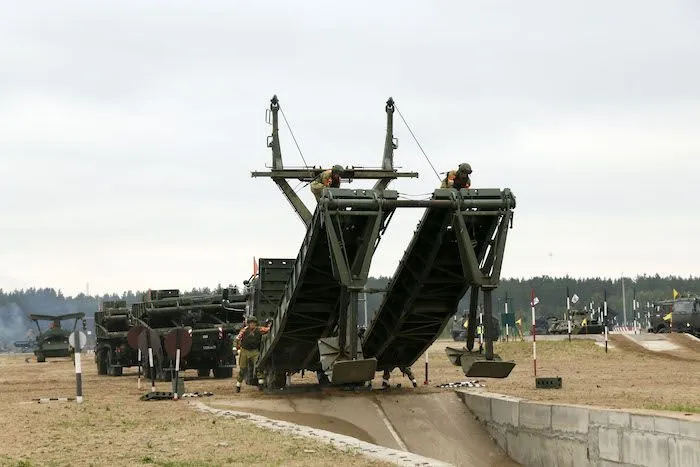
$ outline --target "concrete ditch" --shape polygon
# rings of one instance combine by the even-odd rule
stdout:
[[[407,465],[449,465],[483,467],[509,467],[518,465],[509,458],[502,448],[497,445],[454,391],[420,394],[402,390],[349,395],[333,394],[317,394],[208,401],[208,407],[200,403],[199,408],[213,413],[243,417],[272,429],[284,428],[298,434],[308,433],[316,439],[330,441],[339,446],[338,439],[344,439],[342,446],[354,447],[371,456],[381,456],[382,460],[399,461]]]
[[[527,466],[601,466],[700,467],[700,415],[669,415],[648,411],[626,411],[583,406],[534,402],[518,398],[476,390],[460,389],[458,393],[463,401],[498,444],[513,460]]]

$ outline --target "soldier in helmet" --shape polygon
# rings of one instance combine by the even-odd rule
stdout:
[[[263,334],[269,332],[270,326],[262,327],[257,327],[258,322],[256,317],[251,316],[247,318],[247,324],[240,332],[236,338],[236,344],[239,354],[239,372],[236,385],[236,392],[240,392],[242,383],[246,369],[250,359],[254,362],[258,360],[260,346]],[[258,383],[262,384],[262,373],[256,371],[256,376],[259,380]]]
[[[461,163],[457,170],[451,170],[442,182],[440,188],[469,189],[471,182],[469,175],[473,172],[469,163]]]
[[[327,169],[317,176],[311,183],[310,187],[312,192],[315,196],[317,201],[319,201],[323,190],[325,187],[338,188],[340,187],[340,175],[342,174],[343,170],[342,166],[338,165],[334,165],[331,169]]]

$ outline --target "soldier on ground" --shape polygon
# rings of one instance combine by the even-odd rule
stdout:
[[[311,182],[310,187],[312,192],[315,196],[317,201],[319,201],[323,190],[325,187],[338,188],[340,187],[340,176],[343,171],[342,165],[334,165],[331,169],[327,169],[320,174]]]
[[[247,326],[242,329],[236,338],[236,348],[238,349],[239,363],[239,371],[236,386],[236,392],[240,392],[245,373],[250,359],[254,364],[258,358],[262,335],[270,331],[270,327],[257,327],[257,317],[251,316],[247,318]],[[256,371],[256,376],[259,384],[263,384],[263,377],[261,372]]]
[[[407,376],[411,382],[414,388],[417,387],[417,380],[412,372],[411,367],[406,367],[402,368],[399,368],[403,375]],[[383,375],[382,387],[389,387],[389,382],[391,370],[384,370]]]
[[[473,172],[469,163],[463,163],[459,165],[458,169],[449,171],[446,177],[442,181],[440,188],[468,189],[471,185],[471,181],[469,175]]]

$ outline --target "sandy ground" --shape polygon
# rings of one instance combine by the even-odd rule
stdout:
[[[45,363],[25,362],[26,355],[4,356],[0,357],[0,396],[2,442],[0,446],[0,465],[15,466],[45,465],[54,466],[112,465],[116,466],[151,465],[178,467],[201,465],[327,465],[331,458],[340,464],[364,466],[385,465],[355,453],[346,453],[325,444],[261,429],[243,420],[215,418],[188,408],[188,399],[177,401],[140,401],[138,397],[147,391],[137,389],[134,374],[119,378],[97,376],[94,363],[84,354],[84,401],[81,405],[74,402],[33,403],[32,398],[75,397],[75,378],[71,361],[67,359],[50,359]],[[226,392],[231,396],[233,383],[230,379],[187,382],[187,390]],[[157,383],[157,390],[168,391],[171,383]]]
[[[563,381],[562,389],[535,389],[531,341],[496,343],[496,350],[505,360],[514,360],[517,365],[507,379],[485,381],[487,390],[536,400],[593,405],[612,408],[642,408],[700,412],[700,351],[685,347],[673,352],[653,352],[629,339],[637,336],[623,335],[610,335],[610,345],[608,353],[591,339],[557,340],[537,341],[537,376],[561,376]],[[431,372],[435,375],[431,380],[442,380],[450,371],[444,358],[439,357],[445,346],[457,347],[453,341],[444,340],[434,343],[429,352]],[[458,367],[452,367],[456,379],[460,379]],[[673,336],[674,341],[687,338],[685,336]]]
[[[136,385],[136,369],[126,369],[124,377],[97,376],[91,356],[83,355],[85,403],[65,402],[36,403],[33,398],[75,396],[75,379],[70,359],[50,359],[47,363],[25,362],[26,354],[0,357],[0,384],[2,412],[0,423],[4,441],[0,446],[0,465],[153,465],[171,466],[210,465],[327,465],[330,459],[343,465],[383,465],[357,454],[345,453],[330,446],[260,429],[243,420],[217,418],[190,409],[187,399],[179,401],[140,401],[138,397],[147,391],[147,381],[140,391]],[[609,353],[588,339],[538,341],[538,376],[562,376],[563,389],[535,389],[531,341],[497,343],[496,352],[517,365],[509,377],[501,380],[482,380],[487,390],[537,400],[593,405],[615,408],[643,408],[681,412],[700,412],[700,366],[696,341],[676,341],[686,336],[672,336],[677,352],[653,352],[623,335],[612,335]],[[344,396],[351,403],[342,409],[331,405],[322,417],[297,414],[292,421],[344,433],[393,447],[403,443],[416,453],[428,456],[466,438],[477,440],[484,434],[466,421],[458,427],[445,422],[454,410],[451,389],[436,388],[440,384],[467,380],[459,367],[452,366],[444,353],[445,346],[458,347],[463,344],[440,339],[428,351],[430,384],[424,385],[424,358],[412,367],[420,384],[415,390],[397,369],[392,374],[391,385],[402,384],[401,388],[367,394],[327,390],[311,397]],[[263,415],[289,419],[289,400],[296,404],[309,395],[286,395],[288,401],[272,408],[259,402],[283,395],[270,396],[245,385],[240,395],[234,392],[234,380],[198,379],[188,371],[185,385],[188,392],[211,391],[215,396],[198,399],[213,406],[232,405],[258,411]],[[366,402],[351,404],[354,397],[375,398],[400,440],[373,424],[352,421],[365,411],[367,419],[381,420],[376,408]],[[480,441],[483,465],[510,465],[488,441]],[[315,375],[293,376],[293,383],[315,383]],[[157,390],[170,391],[171,383],[157,382]],[[435,440],[427,434],[442,433]],[[382,383],[377,373],[375,388]]]

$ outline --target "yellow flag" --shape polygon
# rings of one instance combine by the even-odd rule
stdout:
[[[582,326],[586,326],[587,324],[587,320],[584,318],[581,323]]]
[[[674,287],[673,292],[673,299],[676,299],[679,295],[679,294],[675,289]]]
[[[468,328],[468,320],[465,320],[463,327],[466,328]]]
[[[522,325],[522,318],[521,318],[517,320],[514,322],[519,325]]]
[[[667,321],[671,319],[672,315],[672,312],[669,313],[663,317],[663,320]]]

